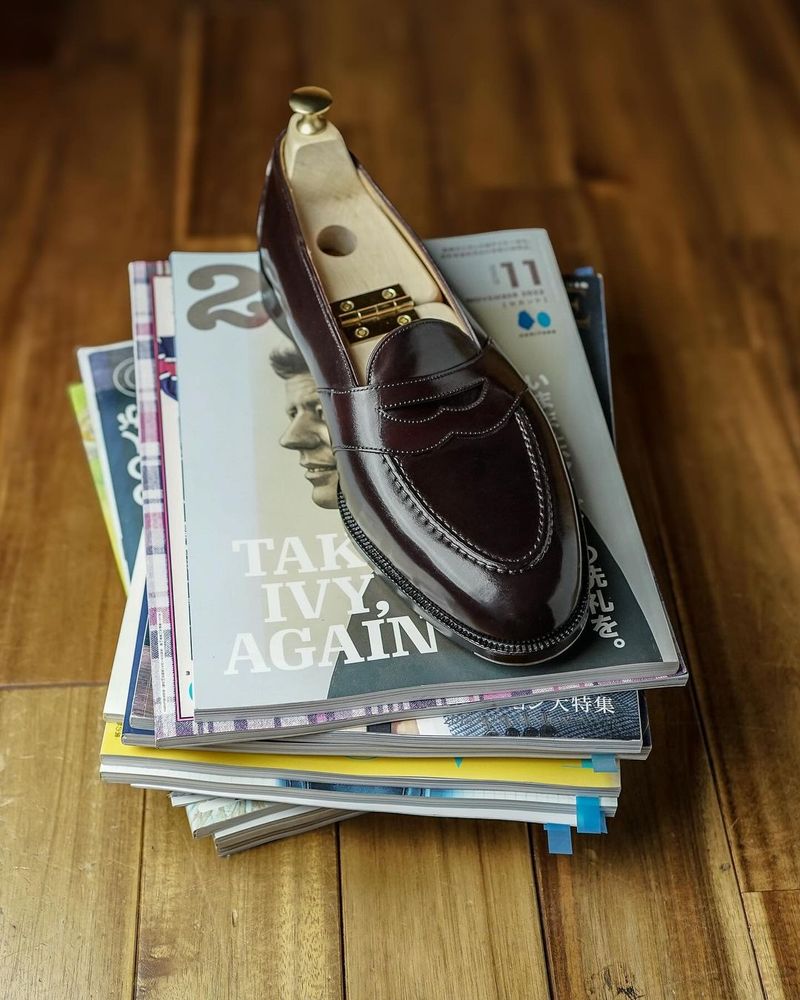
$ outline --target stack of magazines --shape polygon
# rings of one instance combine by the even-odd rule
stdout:
[[[519,230],[429,241],[428,248],[459,297],[527,381],[552,423],[580,500],[590,561],[590,623],[567,653],[531,668],[490,663],[451,643],[371,571],[349,540],[337,509],[337,464],[314,381],[262,286],[257,253],[173,253],[168,261],[130,265],[133,340],[78,351],[81,382],[70,390],[109,536],[128,595],[106,701],[100,772],[104,780],[168,791],[196,837],[210,836],[222,856],[367,812],[517,820],[544,824],[552,852],[572,853],[572,834],[605,834],[621,793],[619,758],[644,760],[651,748],[644,689],[683,685],[687,675],[657,588],[616,458],[602,277],[589,268],[562,277],[544,230]]]

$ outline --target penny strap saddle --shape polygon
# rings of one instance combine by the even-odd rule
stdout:
[[[331,422],[334,450],[369,451],[394,455],[431,453],[455,438],[488,439],[508,424],[528,389],[526,384],[489,340],[479,343],[465,336],[462,330],[442,320],[423,319],[396,330],[379,344],[369,362],[366,385],[352,388],[320,388],[319,392],[337,418]]]

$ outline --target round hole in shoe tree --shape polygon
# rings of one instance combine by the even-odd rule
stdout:
[[[340,225],[329,225],[322,229],[318,234],[316,239],[317,245],[321,251],[329,256],[338,257],[345,257],[352,253],[357,245],[357,236],[349,229]]]

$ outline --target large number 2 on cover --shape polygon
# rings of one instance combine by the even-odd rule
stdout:
[[[193,270],[187,282],[191,287],[199,290],[214,289],[217,284],[217,279],[229,277],[235,280],[234,285],[203,298],[192,305],[187,314],[188,322],[198,330],[212,330],[221,321],[238,327],[253,328],[263,325],[267,318],[260,300],[261,289],[259,274],[255,269],[243,266],[218,264]],[[249,300],[245,306],[246,314],[223,306],[230,303],[244,303]]]

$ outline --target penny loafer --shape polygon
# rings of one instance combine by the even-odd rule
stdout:
[[[316,382],[336,457],[339,477],[338,503],[345,527],[366,560],[431,624],[462,646],[491,661],[522,666],[540,663],[564,652],[580,635],[588,616],[586,548],[577,504],[560,449],[545,415],[524,380],[461,306],[422,244],[364,170],[348,152],[346,164],[335,144],[312,146],[299,139],[310,115],[301,108],[278,138],[270,160],[259,213],[258,238],[264,276],[282,304],[294,340]],[[403,280],[358,283],[388,245],[388,265],[423,291],[408,295]],[[381,239],[357,266],[355,246],[369,245],[373,230]],[[334,157],[305,189],[303,171],[315,169],[325,156]],[[330,230],[342,231],[331,253]],[[338,170],[354,174],[340,184]],[[330,204],[326,204],[326,183],[330,183]]]

